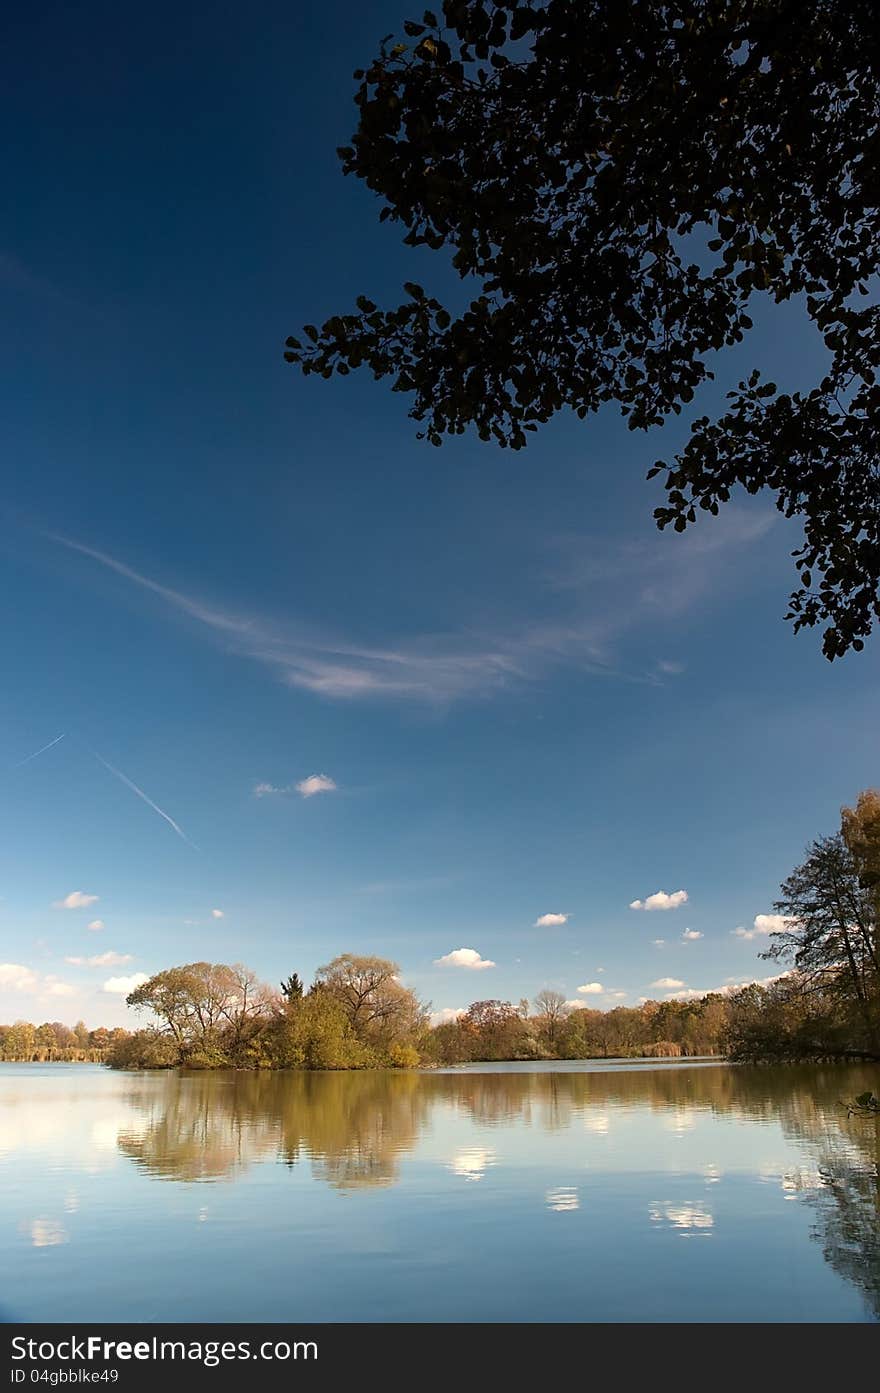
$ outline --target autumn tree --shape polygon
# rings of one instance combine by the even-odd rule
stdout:
[[[389,1044],[395,1039],[413,1036],[425,1027],[426,1012],[416,995],[399,981],[400,968],[396,963],[374,956],[346,954],[338,956],[316,971],[315,986],[331,993],[342,1005],[354,1030],[361,1038],[376,1040]]]
[[[379,218],[403,228],[405,245],[444,253],[465,286],[446,304],[411,281],[400,304],[383,309],[368,298],[287,340],[286,360],[324,378],[365,367],[411,399],[410,413],[432,445],[473,428],[481,439],[516,449],[563,408],[583,418],[615,401],[632,429],[648,430],[681,413],[712,374],[712,356],[750,331],[753,299],[799,300],[828,357],[825,373],[806,391],[784,392],[754,371],[733,390],[721,417],[699,416],[672,463],[657,462],[648,476],[665,471],[666,503],[654,510],[658,525],[684,532],[702,509],[716,515],[737,488],[771,494],[779,511],[803,522],[804,542],[794,553],[800,582],[788,606],[795,629],[824,623],[823,650],[829,659],[861,647],[880,611],[880,497],[876,432],[880,400],[880,311],[875,290],[880,254],[878,195],[880,32],[874,0],[599,0],[553,0],[534,6],[514,0],[444,0],[441,17],[429,11],[355,74],[358,127],[340,154],[343,172],[360,178],[381,202]]]
[[[461,1034],[469,1043],[469,1056],[475,1059],[509,1059],[517,1057],[527,1037],[527,1028],[516,1008],[510,1002],[488,999],[472,1003],[460,1021]]]
[[[262,987],[252,972],[241,965],[233,966],[198,962],[164,970],[154,975],[128,995],[127,1004],[138,1009],[149,1009],[161,1020],[174,1041],[181,1059],[190,1062],[197,1053],[207,1062],[222,1062],[224,1050],[234,1058],[257,1021],[267,1016],[271,1006],[269,990]]]
[[[533,1003],[538,1017],[540,1028],[550,1049],[554,1048],[561,1023],[568,1011],[564,994],[549,988],[545,988],[538,992]]]
[[[841,813],[842,819],[841,832],[852,859],[861,885],[871,900],[873,916],[874,952],[875,966],[880,942],[877,937],[880,932],[880,790],[871,789],[860,792],[855,808],[844,807]]]

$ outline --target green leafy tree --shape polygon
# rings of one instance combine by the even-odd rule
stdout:
[[[880,612],[880,496],[876,426],[880,409],[880,306],[874,293],[880,261],[878,30],[875,0],[554,0],[535,6],[512,0],[444,0],[441,18],[429,11],[357,73],[358,126],[340,154],[343,171],[362,180],[381,202],[380,219],[402,227],[406,245],[445,252],[466,292],[449,306],[410,281],[402,303],[383,309],[368,298],[287,340],[286,360],[326,379],[364,366],[412,399],[410,413],[432,445],[472,427],[482,439],[515,449],[564,407],[584,417],[615,401],[632,429],[649,429],[680,413],[711,374],[712,354],[745,338],[755,297],[800,301],[828,355],[825,373],[808,391],[785,393],[754,371],[737,385],[721,418],[698,417],[673,463],[656,462],[648,477],[665,470],[666,503],[654,510],[658,525],[684,531],[703,509],[715,515],[737,488],[771,493],[780,512],[803,522],[804,542],[794,553],[799,582],[788,607],[795,629],[824,623],[823,650],[829,659],[860,648]]]

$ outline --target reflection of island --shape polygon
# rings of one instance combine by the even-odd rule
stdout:
[[[275,1156],[292,1166],[304,1155],[310,1159],[315,1176],[341,1189],[394,1183],[398,1155],[412,1149],[425,1122],[431,1099],[420,1089],[421,1077],[415,1074],[345,1073],[202,1073],[165,1076],[160,1091],[150,1082],[131,1090],[127,1098],[139,1115],[138,1125],[119,1135],[119,1149],[156,1177],[172,1180],[215,1180],[233,1175],[264,1156]]]
[[[793,1198],[809,1203],[816,1214],[815,1235],[833,1269],[863,1290],[874,1312],[880,1315],[880,1121],[848,1117],[839,1103],[841,1095],[876,1086],[875,1071],[791,1066],[785,1069],[683,1068],[597,1072],[307,1073],[199,1073],[148,1077],[134,1083],[127,1096],[137,1120],[118,1136],[119,1149],[154,1176],[165,1180],[204,1181],[228,1178],[262,1158],[276,1158],[290,1166],[307,1159],[316,1177],[339,1189],[395,1184],[400,1158],[413,1150],[437,1110],[463,1113],[485,1129],[520,1121],[547,1132],[576,1125],[595,1133],[607,1131],[615,1107],[649,1108],[663,1115],[675,1130],[687,1130],[702,1112],[750,1120],[778,1120],[786,1134],[805,1148],[805,1165],[780,1179]],[[449,1166],[457,1175],[478,1180],[495,1161],[494,1150],[483,1147],[460,1152]],[[699,1215],[658,1211],[655,1220],[702,1233],[710,1231]],[[554,1192],[547,1205],[557,1209],[574,1207],[575,1199]]]

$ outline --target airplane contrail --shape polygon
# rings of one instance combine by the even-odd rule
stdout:
[[[31,754],[13,766],[14,769],[22,767],[56,745],[65,738],[66,733],[62,733],[50,742]]]
[[[123,773],[101,757],[96,751],[90,751],[98,761],[110,772],[122,782],[169,824],[178,836],[192,848],[198,850],[196,846],[172,817],[158,806],[148,795]]]

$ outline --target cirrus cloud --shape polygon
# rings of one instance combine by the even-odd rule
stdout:
[[[459,967],[479,971],[497,966],[493,960],[483,959],[478,951],[472,948],[463,947],[454,950],[440,958],[434,960],[436,965]]]
[[[688,901],[688,892],[681,889],[671,893],[660,890],[648,896],[644,900],[638,899],[631,902],[629,906],[632,910],[655,911],[666,911],[676,909]]]

